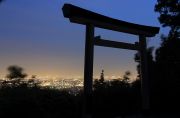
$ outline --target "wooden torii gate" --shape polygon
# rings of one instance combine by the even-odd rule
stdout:
[[[85,25],[86,27],[86,32],[85,53],[84,74],[84,111],[83,111],[85,115],[83,116],[86,118],[91,118],[92,116],[92,95],[93,73],[93,62],[94,50],[94,46],[101,46],[115,48],[119,48],[132,50],[136,50],[140,52],[141,82],[142,104],[142,108],[145,110],[149,109],[149,97],[148,76],[147,62],[146,45],[146,37],[152,37],[159,33],[159,27],[145,26],[131,23],[111,18],[89,11],[73,5],[69,4],[64,4],[63,8],[62,8],[64,16],[64,17],[69,18],[70,22]],[[112,41],[108,40],[102,39],[99,37],[94,37],[94,31],[95,27],[121,32],[122,32],[139,36],[139,42],[132,44],[121,42]]]

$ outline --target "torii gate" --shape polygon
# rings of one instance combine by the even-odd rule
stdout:
[[[132,50],[136,50],[140,52],[141,82],[142,104],[143,111],[149,109],[149,97],[148,76],[147,62],[146,45],[146,37],[152,37],[159,33],[159,27],[146,26],[130,23],[124,21],[118,20],[89,11],[73,5],[69,4],[64,4],[63,8],[62,8],[64,16],[64,17],[69,18],[70,22],[79,24],[86,25],[86,32],[85,53],[84,74],[84,112],[85,118],[91,118],[92,116],[92,95],[93,73],[93,62],[94,50],[94,46],[101,46],[115,48],[119,48]],[[97,27],[114,31],[122,32],[139,36],[139,42],[132,44],[121,42],[112,41],[108,40],[102,39],[98,36],[99,37],[94,37],[94,31],[95,27]]]

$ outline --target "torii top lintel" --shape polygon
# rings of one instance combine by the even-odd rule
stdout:
[[[92,24],[96,27],[107,29],[115,31],[127,33],[137,35],[142,35],[146,37],[152,37],[159,33],[159,27],[146,26],[132,23],[127,22],[115,19],[95,13],[91,11],[86,10],[76,6],[69,4],[64,4],[63,8],[62,8],[64,16],[64,17],[69,18],[71,22],[85,25],[88,24]]]

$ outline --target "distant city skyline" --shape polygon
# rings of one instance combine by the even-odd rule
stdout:
[[[156,1],[152,0],[146,1],[141,0],[137,1],[128,0],[124,1],[115,0],[113,1],[102,1],[96,0],[90,1],[76,0],[55,0],[51,1],[47,0],[39,0],[35,1],[29,0],[6,0],[0,4],[0,68],[0,78],[7,74],[6,68],[11,65],[17,65],[23,67],[29,76],[36,75],[40,77],[59,78],[83,78],[84,56],[85,27],[81,25],[73,24],[63,17],[62,11],[61,9],[64,3],[70,3],[95,12],[114,18],[138,24],[161,27],[157,18],[158,14],[154,12],[154,6]],[[94,64],[94,77],[99,77],[102,69],[105,69],[105,76],[111,78],[122,77],[125,72],[129,70],[132,74],[132,78],[135,78],[137,74],[136,69],[136,64],[133,58],[136,51],[122,50],[99,47],[95,47]],[[103,38],[112,40],[129,42],[133,43],[138,40],[138,37],[131,35],[104,30],[96,28],[96,35],[101,35]],[[158,47],[160,43],[160,35],[168,32],[168,28],[161,28],[160,34],[150,40],[148,40],[148,45]]]

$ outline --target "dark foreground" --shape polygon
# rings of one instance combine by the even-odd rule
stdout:
[[[16,85],[1,85],[0,92],[0,118],[7,118],[11,117],[18,118],[33,118],[37,117],[44,118],[81,118],[82,114],[82,104],[83,99],[81,90],[74,92],[73,93],[73,89],[77,89],[78,88],[64,89],[60,90],[51,88],[41,87],[37,85],[24,83]],[[131,84],[124,81],[112,81],[111,83],[95,81],[94,86],[93,101],[92,106],[93,118],[179,118],[180,116],[178,108],[176,108],[179,104],[173,104],[176,102],[172,102],[171,103],[172,99],[168,99],[169,101],[165,101],[166,99],[161,99],[158,97],[154,101],[154,97],[152,97],[153,102],[152,103],[152,109],[146,112],[142,112],[141,105],[140,84],[138,81]]]

